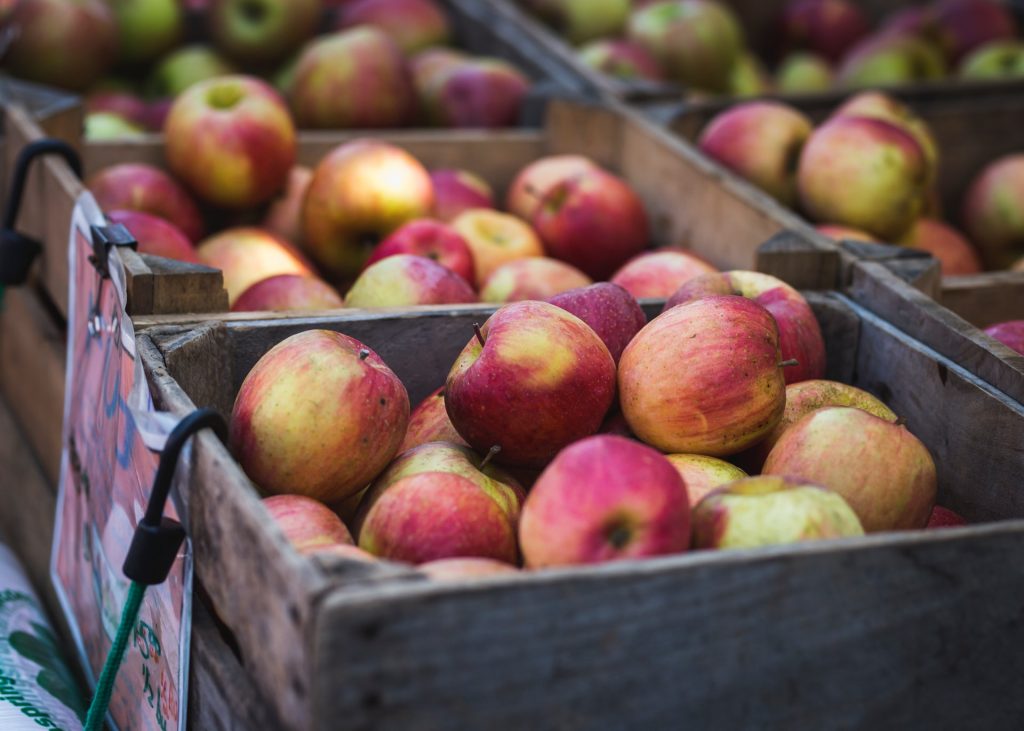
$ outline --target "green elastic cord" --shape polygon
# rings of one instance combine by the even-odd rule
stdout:
[[[136,622],[146,587],[141,583],[131,582],[128,594],[114,641],[109,651],[87,714],[84,731],[101,731],[107,714],[114,684],[133,628]]]

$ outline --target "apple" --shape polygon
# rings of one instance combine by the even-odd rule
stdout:
[[[353,545],[354,541],[349,531],[337,514],[321,502],[302,495],[280,494],[267,497],[261,500],[274,521],[292,545],[299,553],[306,554],[337,544]]]
[[[408,428],[399,450],[400,454],[420,445],[429,442],[441,441],[464,446],[468,446],[452,425],[446,411],[443,386],[437,389],[424,399],[411,413]]]
[[[620,35],[624,29],[631,10],[630,0],[543,0],[534,8],[545,22],[550,25],[574,45],[601,38]]]
[[[451,222],[452,228],[461,235],[468,245],[472,253],[475,281],[479,283],[485,282],[493,272],[505,263],[522,258],[544,256],[544,250],[539,238],[530,226],[515,216],[488,209],[468,209]]]
[[[814,220],[862,229],[884,240],[895,240],[911,226],[921,211],[928,188],[930,169],[926,155],[913,136],[898,126],[884,120],[864,117],[835,117],[816,129],[805,144],[798,164],[797,185],[802,208]]]
[[[1016,26],[1010,8],[992,0],[942,0],[934,6],[933,15],[936,32],[947,55],[956,64],[972,51],[989,42],[996,40],[1008,40],[1016,38]]]
[[[967,520],[957,513],[947,508],[935,504],[925,529],[939,529],[963,526],[968,524]]]
[[[377,557],[362,549],[354,545],[342,543],[337,543],[315,549],[315,553],[322,555],[331,555],[348,560],[363,562],[374,562],[378,560]]]
[[[694,454],[667,454],[666,458],[678,472],[686,485],[691,510],[707,495],[715,489],[747,477],[747,473],[735,465],[716,457]]]
[[[704,274],[688,281],[666,302],[665,310],[702,297],[722,295],[737,295],[749,298],[761,305],[773,316],[778,326],[780,348],[783,361],[797,361],[784,369],[786,384],[823,377],[825,373],[825,344],[817,319],[803,296],[788,284],[770,275],[757,272],[736,270],[727,272]]]
[[[394,42],[382,31],[367,25],[320,37],[307,44],[298,61],[289,93],[289,103],[298,126],[309,128],[377,128],[402,126],[412,120],[416,106],[416,95],[408,65]]]
[[[946,65],[941,53],[934,45],[919,37],[903,35],[877,35],[866,38],[855,46],[845,57],[837,73],[837,83],[841,86],[861,89],[921,82],[943,78],[946,73]]]
[[[608,282],[602,282],[579,288],[569,290],[551,297],[548,301],[578,317],[591,327],[604,343],[617,364],[624,349],[636,334],[646,325],[647,319],[643,310],[633,296],[621,286]]]
[[[382,259],[399,254],[407,254],[426,257],[451,270],[472,286],[475,284],[475,273],[472,253],[465,239],[451,227],[440,222],[428,219],[417,219],[404,224],[377,245],[366,262],[368,266]]]
[[[742,479],[709,494],[693,510],[693,548],[701,549],[751,548],[833,538],[863,536],[864,530],[856,513],[842,496],[832,491],[800,480],[773,476],[758,476]]]
[[[518,124],[523,103],[530,87],[530,80],[515,67],[501,59],[487,58],[475,58],[438,70],[426,85],[418,90],[422,111],[430,124],[446,127],[463,128],[500,128]]]
[[[152,132],[158,132],[162,131],[174,99],[170,97],[162,97],[154,100],[147,104],[146,113],[143,122],[145,127]]]
[[[887,16],[883,17],[878,27],[877,35],[917,36],[934,43],[938,43],[938,38],[933,5],[915,5],[893,10]]]
[[[664,456],[647,446],[619,436],[597,435],[572,444],[560,452],[537,480],[524,504],[519,529],[521,547],[526,567],[533,568],[596,563],[685,552],[690,543],[690,507],[683,479]]]
[[[731,68],[727,84],[727,92],[732,95],[743,98],[761,96],[772,92],[774,84],[771,76],[759,58],[753,52],[743,51],[738,57]]]
[[[924,528],[927,523],[935,501],[936,489],[935,465],[926,447],[903,426],[880,418],[860,409],[845,407],[830,407],[813,411],[789,427],[781,436],[769,454],[763,469],[764,475],[779,475],[820,485],[839,493],[856,512],[866,532]]]
[[[1024,356],[1024,320],[1015,320],[997,323],[985,328],[984,332],[991,337],[1001,342],[1018,353]]]
[[[996,269],[1007,269],[1024,251],[1024,154],[1012,154],[1000,158],[988,164],[972,181],[964,198],[963,215],[964,228],[971,241],[976,245],[987,268]]]
[[[814,227],[820,233],[836,241],[849,240],[877,243],[878,239],[866,232],[859,229],[833,224],[820,224]]]
[[[714,267],[696,255],[678,248],[666,247],[638,255],[626,263],[611,276],[610,281],[623,287],[635,298],[668,298],[689,280],[706,273],[717,271]]]
[[[247,66],[271,66],[285,60],[314,35],[321,18],[321,0],[211,0],[206,16],[206,23],[209,35],[215,46],[231,59]]]
[[[17,31],[7,34],[9,43],[3,57],[5,69],[15,76],[39,83],[77,91],[85,90],[102,77],[114,62],[117,52],[117,22],[109,4],[101,0],[21,0],[7,20],[6,27]]]
[[[505,305],[492,315],[465,347],[450,370],[445,387],[445,402],[448,415],[459,434],[473,447],[484,452],[496,446],[500,449],[494,460],[511,466],[542,467],[565,446],[597,431],[610,407],[615,393],[615,364],[605,344],[582,320],[556,306],[534,300]]]
[[[296,165],[289,172],[282,193],[270,203],[263,218],[261,226],[287,240],[300,245],[302,240],[301,211],[306,192],[313,176],[313,170],[307,167]]]
[[[827,91],[833,86],[833,69],[825,59],[815,54],[804,52],[794,52],[787,55],[780,63],[776,71],[775,82],[778,91],[784,94]]]
[[[748,298],[727,295],[699,299],[668,309],[643,328],[626,347],[619,362],[618,379],[620,405],[631,430],[645,442],[665,452],[702,454],[721,457],[742,451],[764,437],[780,421],[785,405],[785,383],[776,322],[766,309]]]
[[[184,30],[184,14],[177,0],[114,0],[110,5],[116,17],[119,35],[119,62],[123,65],[146,64],[178,45]]]
[[[796,179],[797,164],[804,144],[813,131],[813,124],[803,113],[784,103],[772,101],[755,101],[736,105],[717,115],[705,126],[698,141],[698,147],[702,152],[765,191],[785,205],[794,206],[797,202]]]
[[[508,189],[506,207],[510,213],[526,221],[532,220],[535,211],[551,188],[563,181],[574,177],[598,166],[587,158],[579,155],[554,155],[541,158],[529,164],[519,171]]]
[[[121,91],[101,90],[89,93],[85,98],[85,114],[99,113],[103,112],[116,114],[131,122],[147,128],[149,114],[148,105],[141,97],[129,91]]]
[[[352,277],[358,274],[375,245],[406,222],[429,215],[434,203],[433,187],[427,170],[405,150],[383,142],[365,139],[342,144],[326,155],[316,168],[304,199],[301,215],[304,247],[325,271],[340,278]]]
[[[192,243],[184,233],[172,223],[157,216],[139,211],[127,210],[113,210],[106,213],[106,217],[112,222],[124,225],[138,242],[138,252],[198,264],[199,259]]]
[[[614,38],[602,38],[587,43],[578,49],[576,56],[581,63],[604,74],[618,78],[632,80],[663,81],[663,74],[657,61],[644,47],[631,41]]]
[[[614,406],[608,414],[598,431],[599,434],[606,434],[619,436],[627,438],[635,439],[635,435],[631,431],[620,409]]]
[[[939,259],[942,276],[974,274],[982,272],[982,264],[979,254],[968,240],[952,227],[938,220],[929,218],[919,218],[899,241],[901,245],[926,251]]]
[[[375,26],[389,35],[405,55],[409,55],[428,47],[448,44],[452,34],[447,18],[441,8],[432,0],[353,0],[340,8],[335,25],[336,30],[361,25]]]
[[[146,87],[150,96],[161,98],[167,97],[172,98],[177,96],[195,83],[217,77],[234,75],[238,73],[237,69],[210,47],[196,44],[182,47],[174,51],[162,59],[148,77]]]
[[[703,90],[715,92],[727,92],[730,71],[742,51],[743,37],[740,25],[732,11],[725,6],[711,0],[680,0],[654,3],[635,11],[630,17],[627,33],[628,39],[644,47],[660,63],[669,79]]]
[[[450,48],[434,47],[428,48],[411,55],[408,60],[409,67],[420,108],[420,117],[425,117],[424,109],[430,103],[438,81],[443,74],[468,61],[471,57],[465,52]]]
[[[243,381],[233,406],[229,434],[230,449],[250,478],[265,492],[302,494],[327,503],[340,501],[364,488],[393,458],[408,425],[409,398],[401,381],[374,352],[353,338],[327,330],[308,330],[286,338],[261,357]]]
[[[782,10],[781,34],[783,47],[790,49],[808,49],[832,63],[838,62],[858,41],[868,34],[870,28],[869,21],[864,12],[856,3],[849,0],[790,0]]]
[[[965,79],[993,79],[1018,78],[1024,75],[1024,42],[1017,40],[1007,40],[1003,41],[993,41],[977,48],[963,60],[958,69],[958,77]]]
[[[370,265],[360,274],[346,295],[346,306],[357,308],[397,307],[425,305],[469,303],[479,301],[471,286],[461,277],[435,261],[426,257],[404,254],[398,254],[380,260]]]
[[[113,140],[142,136],[147,132],[143,126],[120,115],[108,112],[93,112],[85,115],[84,120],[84,129],[83,138],[88,141]]]
[[[545,300],[560,293],[592,284],[591,279],[574,267],[558,260],[545,257],[530,257],[509,262],[496,269],[481,286],[480,297],[482,302],[503,303],[524,300]]]
[[[323,310],[340,308],[344,306],[344,302],[336,290],[325,282],[313,276],[297,274],[281,274],[262,279],[249,286],[234,302],[231,308],[232,312],[257,311]]]
[[[433,581],[455,581],[472,580],[488,576],[514,573],[518,573],[518,568],[513,564],[486,558],[474,557],[453,558],[439,559],[421,564],[416,568],[421,572],[427,574]]]
[[[474,208],[494,208],[494,194],[490,184],[472,172],[458,169],[438,169],[430,172],[430,177],[433,184],[435,195],[434,216],[444,222],[451,222],[466,210]]]
[[[170,169],[202,199],[220,207],[236,209],[252,207],[270,200],[283,188],[296,157],[296,132],[284,101],[271,86],[254,77],[228,76],[198,82],[175,99],[165,124],[165,155]]]
[[[314,275],[311,267],[301,254],[285,240],[267,231],[253,227],[235,227],[223,231],[202,241],[197,248],[197,254],[202,264],[222,270],[230,306],[252,285],[271,276],[283,274]]]
[[[124,163],[102,169],[86,180],[86,186],[93,194],[101,208],[108,211],[120,209],[135,210],[151,214],[172,222],[181,229],[192,242],[198,242],[203,236],[205,227],[199,210],[189,193],[164,171],[150,165],[139,163]]]

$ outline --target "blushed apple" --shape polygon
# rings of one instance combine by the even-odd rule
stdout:
[[[691,509],[695,507],[704,497],[717,488],[747,477],[747,473],[738,467],[724,460],[706,455],[690,454],[667,454],[666,458],[678,472],[686,485]]]
[[[354,545],[353,538],[347,528],[338,516],[323,503],[302,495],[280,494],[264,498],[262,502],[269,512],[272,518],[288,540],[299,553],[306,554],[336,544]]]
[[[470,171],[457,169],[438,169],[429,172],[434,187],[435,197],[434,216],[444,222],[451,222],[464,211],[475,208],[494,208],[494,194],[490,185],[484,180]]]
[[[139,253],[149,254],[191,263],[200,263],[195,249],[185,234],[178,227],[166,220],[140,211],[122,210],[113,210],[105,214],[112,223],[123,224],[136,239]]]
[[[480,288],[480,298],[482,302],[503,303],[524,300],[546,300],[560,293],[592,284],[591,279],[582,272],[570,265],[558,260],[545,257],[530,257],[509,262],[494,270]]]
[[[988,164],[972,181],[964,198],[962,217],[967,235],[978,248],[987,268],[998,269],[1008,268],[1024,251],[1024,154],[1011,154],[1000,158]]]
[[[458,128],[497,128],[513,126],[519,123],[523,103],[530,87],[530,80],[512,64],[497,58],[473,58],[436,72],[427,85],[419,90],[422,109],[429,123],[440,126]]]
[[[624,348],[648,321],[644,312],[634,297],[621,286],[608,282],[602,282],[567,291],[550,298],[549,302],[577,316],[593,329],[605,344],[617,365]]]
[[[259,311],[325,310],[344,307],[343,299],[334,288],[317,277],[297,274],[280,274],[259,280],[243,291],[230,307],[232,312]]]
[[[346,294],[345,300],[348,307],[363,308],[470,303],[478,301],[476,293],[464,279],[447,268],[429,258],[406,254],[400,254],[382,259],[367,267],[359,276]]]
[[[211,0],[206,16],[207,30],[214,44],[229,58],[248,67],[269,67],[286,59],[315,34],[322,13],[320,0]]]
[[[856,3],[849,0],[790,0],[782,10],[782,46],[791,49],[808,49],[833,63],[837,62],[862,38],[867,35],[870,29],[869,21],[864,12]]]
[[[717,271],[713,266],[694,254],[675,247],[664,248],[640,254],[627,262],[611,276],[610,281],[623,287],[635,298],[668,298],[689,280],[700,275]]]
[[[426,219],[417,219],[404,224],[382,241],[373,251],[366,262],[366,267],[382,259],[399,254],[407,254],[426,257],[449,269],[461,277],[472,286],[475,282],[475,275],[473,255],[465,239],[451,227],[437,221]]]
[[[908,247],[923,250],[933,255],[939,260],[943,276],[974,274],[982,271],[982,263],[978,252],[966,238],[952,227],[938,220],[929,218],[919,218],[898,243]]]
[[[442,386],[430,394],[412,411],[407,431],[401,445],[398,450],[400,454],[427,442],[443,441],[459,445],[468,446],[452,425],[446,410],[444,398],[444,387]]]
[[[225,230],[201,242],[197,248],[197,255],[204,265],[223,270],[224,288],[228,291],[229,304],[234,304],[241,294],[258,281],[278,274],[295,274],[309,276],[314,274],[308,263],[288,242],[267,231],[252,227],[239,227]]]
[[[579,48],[576,54],[581,63],[607,75],[620,79],[658,81],[664,80],[660,66],[654,57],[640,45],[631,41],[614,38],[602,38],[590,42]]]
[[[554,155],[541,158],[529,164],[518,173],[509,187],[506,200],[506,207],[510,213],[526,221],[532,220],[534,212],[552,187],[563,181],[574,177],[597,166],[589,159],[579,155]]]
[[[420,564],[416,569],[426,574],[433,580],[438,581],[457,581],[470,580],[497,575],[518,573],[519,569],[513,564],[492,559],[476,557],[454,558],[439,559]]]
[[[138,163],[124,163],[102,169],[87,179],[86,186],[94,196],[101,208],[108,211],[122,209],[140,211],[165,219],[180,228],[193,243],[203,238],[205,226],[197,205],[187,191],[167,173],[150,165]]]
[[[475,281],[482,284],[499,266],[522,258],[543,256],[545,252],[540,240],[529,224],[514,216],[489,209],[469,209],[458,216],[451,224],[452,228],[462,236],[471,250],[474,264]]]
[[[1024,356],[1024,320],[1014,320],[997,323],[985,328],[984,332],[991,337],[1001,342],[1018,353]]]
[[[353,0],[340,7],[335,24],[336,29],[343,29],[361,25],[371,25],[387,33],[395,42],[404,54],[408,55],[432,46],[442,46],[449,42],[451,35],[450,24],[442,9],[432,0]]]
[[[305,195],[313,176],[313,170],[305,166],[295,165],[289,172],[282,193],[270,203],[263,218],[262,227],[297,245],[302,243],[301,211]]]

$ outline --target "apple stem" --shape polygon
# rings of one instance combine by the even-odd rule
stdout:
[[[370,354],[369,350],[364,348],[359,350],[358,356],[361,361],[365,361]]]
[[[477,323],[473,323],[473,327],[476,338],[482,347],[485,346],[485,339],[481,331],[480,325]]]
[[[907,422],[906,418],[902,416],[898,416],[895,422],[894,421],[895,425],[900,426],[905,426]]]
[[[493,445],[488,451],[487,455],[485,456],[480,464],[478,469],[483,470],[487,465],[501,450],[500,445]]]
[[[784,367],[799,366],[799,361],[795,358],[793,359],[789,359],[782,361],[778,363],[778,367]]]

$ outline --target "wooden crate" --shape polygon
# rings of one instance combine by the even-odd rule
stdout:
[[[1024,445],[1024,407],[840,294],[811,296],[827,340],[830,376],[864,387],[886,400],[932,451],[940,472],[940,501],[974,520],[1018,519],[942,532],[907,532],[754,551],[708,552],[586,568],[561,569],[461,584],[433,584],[404,567],[296,555],[270,521],[250,483],[222,445],[208,432],[198,438],[186,501],[198,571],[217,614],[233,634],[243,665],[289,729],[333,728],[342,717],[350,728],[656,728],[676,726],[684,718],[703,728],[1005,728],[1024,711],[1014,684],[1024,662],[1015,645],[1024,635],[1018,619],[1024,572],[1010,557],[1024,546],[1024,493],[1016,489]],[[328,328],[354,336],[374,348],[405,382],[413,404],[435,388],[487,309],[463,305],[443,312],[339,312],[331,316],[205,322],[197,327],[167,326],[147,329],[139,340],[156,403],[180,415],[204,405],[228,414],[241,380],[258,358],[281,339],[307,328]]]

